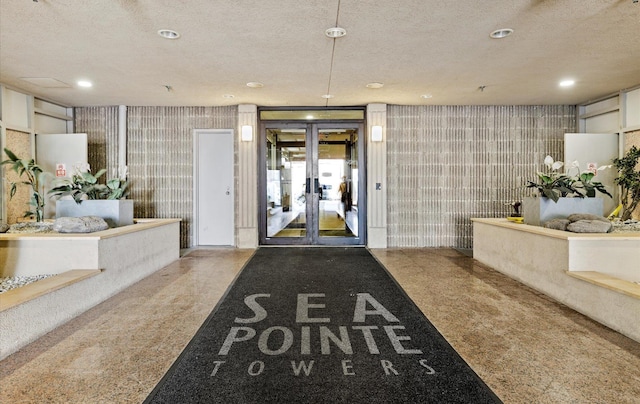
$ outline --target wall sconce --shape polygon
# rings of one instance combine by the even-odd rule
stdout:
[[[250,125],[243,125],[241,128],[241,140],[244,142],[251,142],[253,139],[253,127]]]
[[[382,142],[383,138],[383,130],[382,126],[378,125],[376,125],[371,127],[371,141],[374,142]]]

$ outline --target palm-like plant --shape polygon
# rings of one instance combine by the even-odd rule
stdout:
[[[25,175],[27,180],[15,182],[10,182],[10,200],[17,193],[17,186],[21,184],[30,186],[32,190],[32,194],[28,204],[32,208],[24,213],[24,217],[34,218],[38,222],[43,221],[44,208],[45,202],[41,192],[44,192],[45,177],[51,174],[45,172],[36,164],[34,159],[21,159],[8,149],[4,147],[4,152],[9,158],[1,162],[0,165],[7,165],[12,170],[16,172],[21,179]]]

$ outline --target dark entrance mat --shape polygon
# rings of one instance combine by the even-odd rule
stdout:
[[[452,403],[495,403],[500,401],[453,349],[399,287],[382,266],[363,248],[261,248],[256,252],[184,351],[147,399],[146,403]]]

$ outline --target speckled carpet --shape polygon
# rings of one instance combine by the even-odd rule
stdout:
[[[224,297],[165,376],[147,398],[146,403],[494,403],[501,402],[446,341],[365,248],[260,248],[242,270]]]

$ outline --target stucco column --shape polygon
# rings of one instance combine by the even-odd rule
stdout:
[[[238,148],[238,163],[236,205],[237,224],[236,243],[238,248],[254,248],[258,246],[258,224],[257,191],[258,187],[257,144],[259,138],[257,122],[257,105],[238,105],[238,126],[236,131]],[[251,126],[253,135],[251,141],[241,140],[242,127],[247,125]]]
[[[387,248],[387,182],[386,178],[387,166],[387,133],[386,128],[387,108],[387,104],[369,104],[367,107],[367,127],[366,131],[367,151],[367,233],[368,240],[367,245],[371,248]],[[375,126],[382,126],[382,141],[372,141],[372,128]]]

